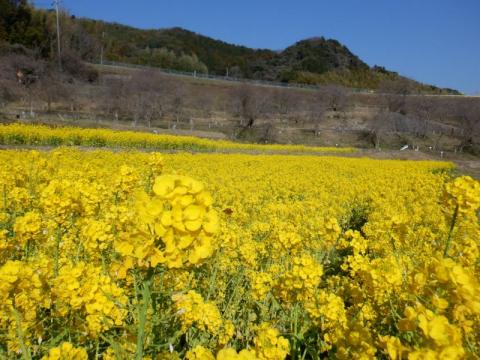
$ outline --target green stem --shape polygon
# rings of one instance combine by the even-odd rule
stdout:
[[[3,208],[5,212],[7,208],[7,189],[5,184],[3,187]]]
[[[61,234],[61,229],[59,225],[56,232],[56,245],[55,249],[54,276],[57,277],[59,272],[59,254],[60,250]]]
[[[457,220],[459,207],[460,206],[456,205],[451,222],[448,236],[444,252],[444,257],[446,257],[448,256],[448,252],[450,248],[451,244],[453,230]]]
[[[93,358],[98,359],[99,359],[99,341],[97,338],[96,342],[96,346],[95,357]]]
[[[207,295],[205,299],[207,301],[209,300],[212,295],[212,294],[214,291],[216,283],[216,279],[218,270],[218,261],[216,261],[214,267],[213,271],[211,274],[209,281],[209,287]]]
[[[145,329],[148,308],[150,304],[151,299],[150,286],[150,282],[153,274],[149,271],[147,278],[143,282],[141,292],[141,304],[138,305],[138,317],[139,325],[138,323],[137,346],[135,360],[142,360],[143,358],[144,347]]]
[[[298,318],[297,305],[295,305],[294,310],[294,321],[293,325],[294,337],[294,357],[297,357],[298,349],[298,326]]]
[[[17,335],[22,353],[22,359],[27,360],[31,360],[31,356],[30,352],[25,343],[24,338],[24,334],[21,326],[21,322],[20,315],[16,309],[12,309],[15,317],[16,325],[16,329]]]

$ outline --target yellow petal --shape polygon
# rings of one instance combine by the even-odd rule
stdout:
[[[185,220],[195,220],[200,218],[202,214],[202,210],[204,210],[200,207],[195,205],[191,205],[184,209],[183,216]]]
[[[184,222],[185,228],[189,231],[193,232],[197,231],[201,228],[202,224],[201,220],[194,220],[190,221],[186,221]]]
[[[175,182],[173,177],[166,175],[162,176],[160,176],[155,179],[155,182],[153,188],[154,193],[159,196],[163,198],[165,198],[171,194],[175,189]]]
[[[156,235],[162,237],[165,235],[166,231],[165,227],[160,224],[161,223],[156,223],[154,227]]]
[[[117,252],[118,252],[123,255],[131,255],[133,252],[133,246],[131,243],[124,241],[121,242],[116,244],[115,248]]]
[[[194,238],[190,235],[186,235],[181,237],[179,242],[178,244],[178,248],[180,249],[184,249],[191,245],[191,242],[192,244]]]
[[[170,227],[172,224],[172,213],[169,211],[167,211],[163,213],[161,217],[161,224],[165,227]]]
[[[210,211],[206,216],[206,220],[203,225],[203,228],[207,233],[212,234],[217,233],[219,229],[219,225],[218,216],[216,212],[214,211]]]

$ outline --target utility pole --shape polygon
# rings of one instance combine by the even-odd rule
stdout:
[[[102,34],[101,49],[100,60],[100,64],[103,65],[104,49],[104,45],[105,31],[103,31]]]
[[[58,61],[60,70],[62,69],[61,52],[61,48],[60,37],[61,39],[60,33],[60,29],[59,10],[59,0],[53,0],[53,5],[55,6],[56,12],[56,25],[57,35]]]

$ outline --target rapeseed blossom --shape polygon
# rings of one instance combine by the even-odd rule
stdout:
[[[169,154],[58,149],[51,151],[0,151],[0,358],[86,359],[97,356],[106,359],[265,359],[306,358],[367,359],[375,357],[397,359],[455,359],[479,357],[480,342],[480,241],[478,181],[465,177],[454,179],[448,174],[451,164],[440,162],[415,162],[306,156],[257,156],[237,154]],[[120,141],[119,134],[101,133],[109,141]],[[45,130],[40,139],[52,136]]]

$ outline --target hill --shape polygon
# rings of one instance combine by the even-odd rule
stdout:
[[[349,87],[378,90],[386,80],[408,82],[411,93],[459,94],[457,91],[424,84],[403,77],[382,67],[376,66],[371,67],[336,40],[319,37],[300,41],[281,51],[275,51],[267,49],[255,49],[227,43],[180,28],[143,30],[119,24],[77,17],[62,12],[61,17],[62,36],[61,40],[63,52],[75,54],[88,61],[97,61],[103,59],[128,63],[154,66],[186,71],[193,71],[244,78],[313,84],[339,84]],[[0,43],[21,44],[35,50],[42,57],[52,58],[56,56],[55,15],[53,11],[32,8],[26,0],[0,0]]]
[[[227,43],[180,28],[149,30],[142,30],[119,24],[87,19],[76,19],[90,35],[105,46],[105,58],[116,61],[184,70],[206,71],[216,75],[227,75],[244,78],[313,84],[327,84],[334,83],[350,87],[378,90],[384,80],[396,80],[409,81],[414,92],[442,94],[460,94],[456,90],[440,88],[405,78],[380,66],[369,66],[347,48],[336,40],[319,37],[302,40],[281,51],[275,51],[267,49],[255,49]],[[175,63],[172,59],[189,56],[197,66],[185,66],[189,61]]]

